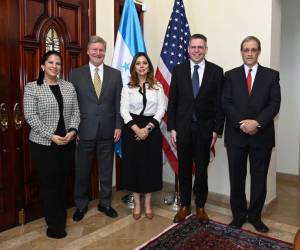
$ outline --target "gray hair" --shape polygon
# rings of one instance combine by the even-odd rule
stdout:
[[[255,41],[256,42],[258,46],[258,50],[261,51],[261,43],[259,39],[257,37],[253,36],[246,36],[248,37],[244,38],[241,44],[241,50],[242,52],[244,43],[251,41]]]
[[[106,44],[107,44],[105,40],[103,38],[96,35],[92,35],[94,36],[90,36],[87,46],[89,48],[92,43],[100,43],[104,45],[105,51],[106,49]]]

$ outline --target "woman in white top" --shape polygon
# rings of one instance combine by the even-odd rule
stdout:
[[[155,80],[153,66],[147,54],[143,53],[137,53],[133,59],[130,69],[131,76],[128,84],[123,87],[121,97],[121,105],[120,112],[125,124],[122,134],[122,163],[121,184],[123,188],[133,192],[135,205],[133,212],[133,216],[137,221],[141,216],[141,206],[140,193],[145,194],[145,214],[148,219],[152,219],[153,215],[151,205],[151,193],[162,189],[162,138],[159,124],[164,115],[166,108],[166,101],[164,92],[162,86]]]

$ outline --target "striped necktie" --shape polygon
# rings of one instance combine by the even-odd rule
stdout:
[[[102,82],[98,73],[98,70],[100,69],[96,68],[95,69],[94,80],[93,84],[94,84],[95,91],[97,95],[98,99],[100,97],[101,93],[102,86]]]

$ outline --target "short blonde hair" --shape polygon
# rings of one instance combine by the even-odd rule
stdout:
[[[106,49],[106,42],[103,38],[96,35],[92,35],[94,36],[90,36],[87,46],[89,48],[92,43],[100,43],[104,45],[105,51]]]

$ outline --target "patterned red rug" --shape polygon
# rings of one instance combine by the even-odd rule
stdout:
[[[152,240],[136,249],[153,250],[157,250],[161,249],[168,250],[201,250],[257,250],[291,250],[293,246],[289,243],[265,236],[259,235],[248,231],[235,229],[231,228],[224,224],[212,221],[208,225],[203,225],[197,220],[195,215],[189,216],[189,218],[164,232]]]

